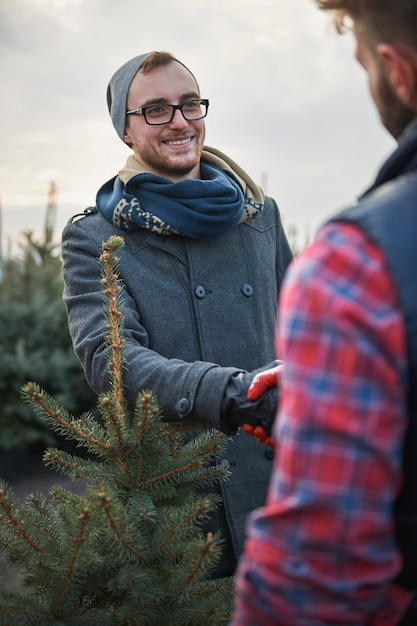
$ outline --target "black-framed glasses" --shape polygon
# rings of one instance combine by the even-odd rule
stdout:
[[[127,111],[125,115],[143,115],[146,123],[150,125],[161,125],[171,123],[174,117],[176,110],[180,110],[185,120],[190,121],[198,120],[206,117],[208,111],[209,99],[193,99],[177,105],[167,104],[158,104],[150,105]]]

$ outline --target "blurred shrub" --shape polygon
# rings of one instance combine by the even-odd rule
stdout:
[[[65,309],[62,299],[63,286],[59,250],[48,241],[44,244],[35,243],[30,233],[25,233],[17,255],[3,261],[0,288],[0,449],[6,449],[38,443],[49,445],[56,443],[56,439],[47,428],[42,425],[32,409],[23,403],[21,392],[23,385],[29,381],[37,382],[71,412],[76,413],[95,409],[96,397],[87,385],[80,365],[73,351],[68,329]]]

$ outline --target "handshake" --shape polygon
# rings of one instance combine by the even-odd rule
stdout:
[[[223,398],[221,414],[223,422],[235,428],[240,427],[247,433],[253,436],[260,441],[273,448],[274,444],[271,434],[272,427],[278,406],[278,384],[280,375],[283,368],[283,362],[277,360],[266,366],[251,372],[240,372],[231,377]]]

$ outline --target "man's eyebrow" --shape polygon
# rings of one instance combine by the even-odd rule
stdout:
[[[165,98],[161,97],[159,98],[150,98],[144,101],[140,106],[143,107],[156,104],[170,104],[171,102]],[[183,94],[179,97],[179,101],[186,101],[192,99],[200,98],[200,95],[195,91]]]

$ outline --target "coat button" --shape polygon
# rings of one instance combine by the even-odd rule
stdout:
[[[249,297],[253,295],[253,287],[249,284],[244,284],[241,289],[242,293],[247,297]]]
[[[220,461],[220,465],[222,466],[226,466],[229,467],[230,465],[230,463],[228,459],[224,458]]]
[[[266,459],[272,461],[274,458],[274,451],[273,449],[268,447],[268,448],[265,449],[265,455]]]
[[[186,414],[190,407],[190,401],[186,398],[181,398],[177,403],[176,407],[177,411],[180,416]]]
[[[206,293],[206,292],[203,286],[200,285],[195,288],[195,295],[199,298],[201,299],[205,297]]]

